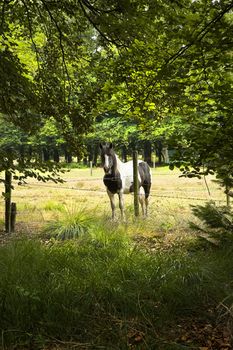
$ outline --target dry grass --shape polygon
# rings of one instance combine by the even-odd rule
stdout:
[[[29,179],[27,185],[21,186],[15,184],[15,188],[12,200],[17,203],[18,212],[17,216],[18,228],[23,228],[30,231],[35,228],[39,229],[47,222],[61,214],[64,207],[71,208],[81,208],[98,217],[110,218],[110,209],[109,200],[102,180],[103,176],[103,170],[98,168],[93,170],[92,177],[89,169],[72,169],[63,176],[65,184],[44,183],[40,183],[33,179]],[[225,201],[225,196],[222,190],[212,181],[213,177],[208,177],[207,182],[212,196],[209,196],[207,188],[204,179],[190,179],[179,177],[180,173],[177,171],[171,171],[166,167],[152,169],[153,181],[150,203],[150,213],[147,220],[139,219],[136,223],[133,216],[133,195],[126,195],[125,199],[126,213],[128,225],[128,231],[133,234],[142,234],[150,236],[155,236],[167,234],[174,235],[183,235],[189,231],[188,223],[190,219],[194,219],[191,212],[190,205],[201,204],[208,200]],[[3,222],[4,210],[4,201],[2,197],[0,205],[0,214]]]

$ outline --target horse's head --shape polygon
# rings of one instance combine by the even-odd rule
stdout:
[[[101,158],[102,166],[104,170],[105,174],[107,174],[109,175],[113,173],[114,169],[115,161],[116,157],[114,152],[112,143],[106,144],[104,144],[104,145],[100,143]]]

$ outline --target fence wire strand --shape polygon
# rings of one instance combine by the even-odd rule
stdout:
[[[20,186],[25,187],[41,187],[53,189],[64,190],[70,190],[79,192],[83,192],[94,193],[98,195],[105,195],[107,190],[103,189],[98,189],[82,188],[78,188],[60,185],[60,186],[41,184],[36,184],[28,183],[24,185],[20,185]],[[187,196],[174,196],[166,194],[165,195],[161,194],[159,194],[157,190],[151,190],[150,193],[150,197],[163,198],[172,199],[193,200],[206,201],[211,199],[212,200],[218,202],[225,202],[225,200],[218,198],[212,198],[212,197],[208,191],[208,196],[204,198]],[[165,192],[170,192],[175,193],[186,192],[188,191],[182,190],[176,190],[170,189],[172,190],[162,190]],[[196,190],[192,190],[192,192],[203,192],[203,189],[194,189]],[[133,195],[133,192],[129,193]],[[14,195],[17,197],[17,194]]]

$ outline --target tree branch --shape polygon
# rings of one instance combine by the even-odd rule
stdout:
[[[95,12],[99,14],[103,13],[107,14],[116,12],[120,9],[118,8],[117,7],[111,10],[106,10],[97,8],[90,4],[91,3],[87,0],[82,0],[83,2],[86,6],[87,7],[93,12]]]
[[[36,55],[36,57],[38,70],[39,72],[40,70],[39,55],[36,44],[33,38],[33,33],[32,28],[30,15],[27,4],[26,4],[24,0],[22,0],[22,2],[26,10],[27,18],[28,22],[28,26],[30,34],[30,37],[35,49]]]
[[[4,33],[3,26],[5,18],[5,10],[6,6],[10,4],[11,1],[12,3],[12,0],[4,0],[3,4],[2,4],[1,19],[1,23],[0,27],[4,35]]]
[[[48,7],[46,2],[44,0],[40,0],[44,6],[45,10],[47,11],[52,22],[54,23],[57,30],[59,34],[59,41],[62,54],[62,58],[63,66],[65,70],[65,71],[68,81],[70,87],[68,96],[70,96],[71,92],[71,86],[70,81],[71,81],[68,70],[66,63],[65,54],[65,52],[63,44],[63,35],[62,31],[59,26],[57,22],[52,13]]]
[[[175,61],[187,51],[187,50],[198,42],[201,42],[204,37],[208,34],[213,24],[215,24],[228,12],[233,8],[233,2],[231,2],[227,7],[214,18],[199,32],[191,42],[186,45],[182,46],[178,51],[166,60],[164,64],[159,68],[162,72],[165,68],[167,66]],[[149,96],[151,94],[154,87],[157,82],[156,80],[153,84],[149,84],[150,88],[144,100],[145,101]]]
[[[104,38],[104,40],[117,46],[118,47],[123,46],[123,45],[118,43],[113,39],[107,37],[107,35],[102,32],[97,25],[92,19],[87,12],[84,6],[84,5],[88,8],[92,11],[94,9],[90,8],[90,5],[86,0],[78,0],[79,3],[84,15],[93,26],[100,35],[100,36]],[[96,9],[93,11],[97,11]],[[83,5],[83,1],[84,3]],[[88,5],[86,4],[88,3]]]
[[[177,52],[168,59],[165,63],[165,65],[173,63],[177,58],[183,55],[185,51],[195,44],[196,42],[200,42],[208,33],[212,25],[216,23],[228,12],[233,8],[233,3],[232,3],[228,6],[212,20],[202,29],[190,43],[180,48],[178,52]]]

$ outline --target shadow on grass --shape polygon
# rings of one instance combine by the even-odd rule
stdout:
[[[163,331],[177,324],[177,320],[192,317],[200,317],[208,319],[215,318],[217,314],[209,314],[208,310],[214,310],[224,298],[228,297],[227,305],[231,306],[233,290],[231,281],[233,269],[233,256],[231,247],[205,251],[191,251],[179,248],[164,252],[159,250],[145,251],[126,235],[124,225],[113,225],[109,222],[92,222],[88,231],[72,240],[63,241],[51,240],[44,242],[26,239],[14,241],[0,247],[0,322],[2,333],[1,343],[4,349],[14,345],[18,349],[25,347],[43,349],[46,343],[56,340],[65,344],[73,344],[73,348],[86,349],[179,349],[188,347],[174,342],[174,337]]]

